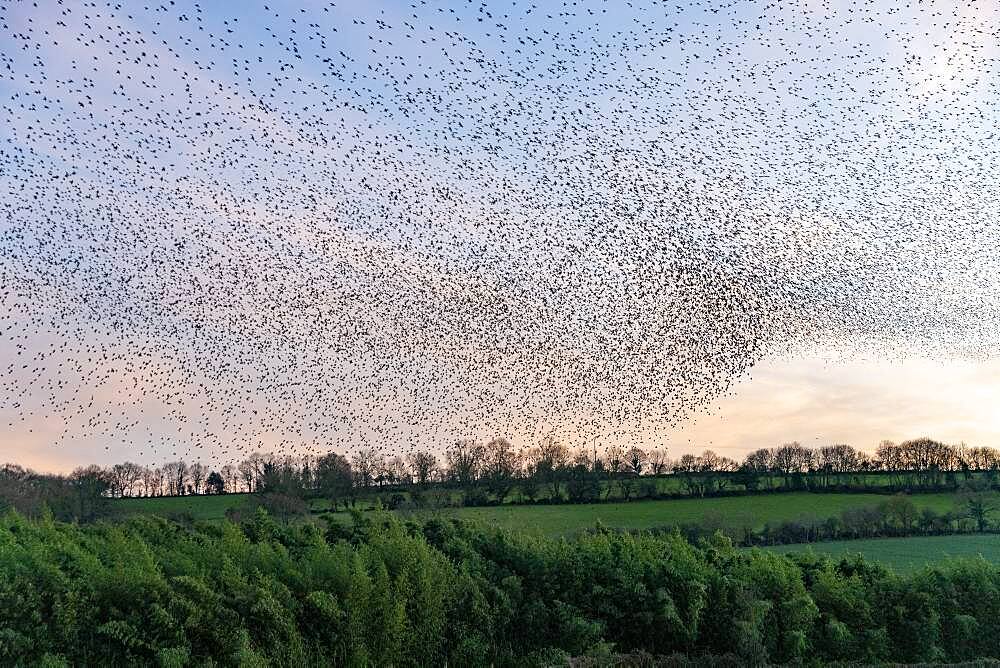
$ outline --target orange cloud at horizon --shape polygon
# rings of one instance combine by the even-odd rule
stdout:
[[[998,445],[1000,437],[1000,362],[934,361],[923,359],[882,360],[828,360],[817,356],[790,360],[770,360],[756,367],[751,378],[738,384],[730,395],[720,400],[714,412],[691,421],[673,435],[672,456],[710,448],[731,457],[741,457],[752,450],[796,440],[808,446],[846,443],[870,453],[883,438],[897,441],[926,435],[952,444],[963,441],[976,445]]]

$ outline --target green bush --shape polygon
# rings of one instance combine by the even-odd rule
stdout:
[[[358,514],[354,525],[324,530],[310,523],[282,524],[260,509],[240,524],[178,523],[156,517],[80,526],[8,514],[0,518],[0,665],[159,665],[163,666],[454,665],[539,666],[573,662],[579,665],[760,665],[774,663],[969,661],[1000,656],[1000,571],[984,561],[956,561],[903,578],[858,558],[837,562],[811,555],[791,557],[760,551],[738,551],[721,534],[694,546],[677,534],[627,534],[602,530],[558,540],[443,520],[404,523],[387,513]]]

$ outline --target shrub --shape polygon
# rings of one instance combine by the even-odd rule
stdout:
[[[241,523],[183,525],[156,517],[79,526],[9,513],[0,519],[0,661],[5,665],[435,665],[722,666],[739,665],[969,661],[1000,657],[1000,570],[982,560],[957,560],[903,578],[858,557],[836,561],[812,555],[786,556],[757,550],[741,551],[719,532],[692,546],[678,532],[630,533],[601,529],[557,540],[454,521],[403,522],[386,512],[354,513],[351,525],[332,522],[325,534],[312,523],[281,523],[260,507]]]

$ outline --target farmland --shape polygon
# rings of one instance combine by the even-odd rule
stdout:
[[[875,505],[886,499],[885,495],[867,494],[804,493],[773,494],[696,499],[680,499],[598,504],[562,505],[501,506],[449,509],[441,512],[450,516],[553,536],[569,534],[592,527],[598,522],[608,527],[626,529],[646,529],[694,523],[717,528],[761,528],[764,524],[804,518],[826,518],[848,509]],[[940,512],[952,511],[956,501],[954,495],[945,492],[912,496],[918,508],[928,507]]]
[[[421,517],[446,516],[550,536],[567,535],[594,527],[598,522],[608,527],[624,529],[648,529],[696,523],[715,528],[760,528],[765,524],[806,518],[821,519],[836,515],[848,509],[875,505],[887,499],[886,495],[801,492],[747,496],[639,501],[619,503],[487,506],[410,511],[403,514]],[[250,495],[232,494],[216,496],[133,498],[114,500],[114,507],[123,514],[152,514],[170,517],[184,515],[199,520],[222,520],[227,509],[246,508]],[[957,498],[953,493],[914,494],[911,498],[919,509],[929,508],[942,513],[955,509]],[[342,521],[349,521],[350,515],[343,511],[333,515]],[[313,510],[324,510],[327,504],[318,500],[313,503]],[[372,502],[364,501],[358,507],[369,508]]]
[[[169,517],[185,515],[197,520],[222,520],[228,509],[236,509],[246,506],[250,494],[227,494],[223,495],[173,496],[141,498],[127,498],[113,500],[113,508],[120,513],[128,515],[137,514],[145,514]]]
[[[981,557],[992,563],[1000,563],[1000,534],[980,535],[919,536],[899,538],[882,538],[867,540],[835,541],[804,545],[800,544],[777,546],[765,549],[784,554],[811,552],[836,558],[858,554],[870,561],[878,561],[900,572],[911,572],[929,564],[935,564],[957,557]]]

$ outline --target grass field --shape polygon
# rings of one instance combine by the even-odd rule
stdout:
[[[875,505],[887,499],[885,495],[863,494],[812,493],[802,492],[735,497],[642,501],[604,504],[511,506],[448,509],[437,513],[554,536],[567,534],[593,527],[597,521],[614,528],[638,529],[670,526],[689,523],[699,523],[712,527],[745,527],[760,528],[766,523],[810,517],[823,519],[840,514],[845,509]],[[918,508],[930,507],[940,512],[954,510],[956,501],[953,494],[941,493],[911,496]]]
[[[227,494],[225,495],[216,495],[173,497],[131,498],[118,499],[113,502],[116,510],[128,514],[150,514],[168,516],[183,514],[189,514],[196,520],[220,520],[224,518],[227,509],[243,507],[247,503],[249,494]]]
[[[554,536],[571,534],[592,527],[599,521],[608,527],[634,529],[664,527],[697,522],[711,528],[761,528],[765,523],[808,518],[823,519],[840,514],[845,509],[875,505],[887,499],[886,495],[801,492],[701,499],[682,499],[575,505],[515,505],[419,511],[413,514],[419,517],[442,515]],[[234,494],[220,496],[168,497],[115,500],[116,507],[123,512],[168,515],[187,513],[199,520],[221,520],[227,509],[244,507],[248,502],[248,495]],[[930,507],[939,512],[954,510],[956,503],[955,496],[947,493],[915,495],[911,497],[919,508]],[[342,512],[335,516],[349,523],[349,514]],[[326,506],[318,500],[313,509],[320,510]]]
[[[991,562],[1000,564],[1000,534],[978,535],[924,536],[901,538],[887,538],[787,545],[764,548],[781,553],[812,552],[837,558],[847,555],[859,553],[868,559],[882,562],[899,572],[910,572],[928,564],[937,563],[951,557],[972,557],[981,556]]]

